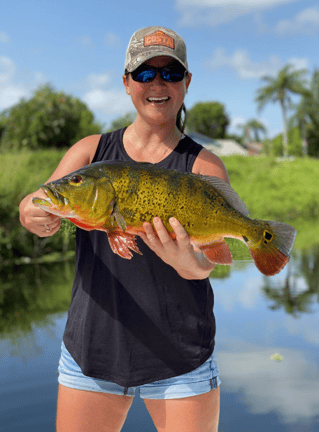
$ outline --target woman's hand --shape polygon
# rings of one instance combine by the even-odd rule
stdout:
[[[20,214],[20,221],[22,225],[29,231],[36,234],[40,237],[48,237],[53,235],[59,230],[61,223],[59,216],[54,215],[47,212],[34,205],[32,202],[33,197],[43,198],[47,198],[46,194],[40,189],[38,191],[28,195],[22,200],[19,206]]]
[[[146,222],[142,225],[146,234],[142,233],[139,234],[148,247],[152,250],[166,263],[173,267],[178,273],[182,277],[186,279],[203,279],[209,276],[215,265],[205,258],[201,251],[193,246],[187,233],[181,224],[174,218],[170,218],[169,222],[176,236],[175,240],[172,239],[160,218],[156,217],[153,221],[155,232],[151,224]]]

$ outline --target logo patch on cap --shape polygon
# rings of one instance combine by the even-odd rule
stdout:
[[[176,48],[175,47],[175,41],[173,38],[162,31],[157,31],[153,33],[145,36],[144,39],[144,45],[145,47],[150,46],[159,45],[168,47],[172,49]]]

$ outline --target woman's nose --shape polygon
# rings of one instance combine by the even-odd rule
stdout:
[[[166,85],[166,83],[161,77],[159,72],[158,71],[154,79],[151,83],[156,85]]]

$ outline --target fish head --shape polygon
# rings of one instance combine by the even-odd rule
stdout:
[[[46,211],[64,218],[80,221],[84,226],[97,227],[101,226],[112,213],[114,208],[115,198],[115,191],[109,178],[99,172],[95,172],[89,165],[64,177],[41,186],[46,195],[46,199],[33,198],[32,202],[37,206]]]

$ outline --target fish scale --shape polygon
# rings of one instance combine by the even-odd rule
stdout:
[[[129,259],[133,257],[132,251],[141,254],[135,241],[135,236],[144,231],[143,222],[151,222],[155,216],[160,217],[173,239],[175,235],[168,219],[173,216],[182,224],[190,237],[192,243],[198,247],[211,262],[222,264],[232,264],[232,255],[224,238],[234,238],[243,242],[247,246],[258,269],[269,276],[277,273],[287,264],[297,231],[289,225],[279,222],[258,220],[249,218],[247,208],[229,184],[218,178],[198,175],[159,168],[151,164],[119,161],[103,161],[86,166],[60,179],[41,186],[49,199],[33,199],[34,204],[47,211],[69,219],[79,227],[87,230],[98,229],[106,232],[113,252],[124,258]]]

